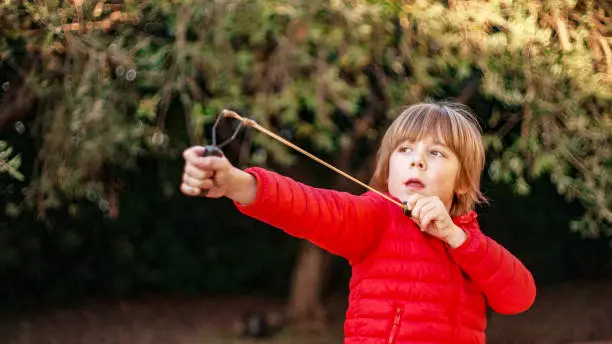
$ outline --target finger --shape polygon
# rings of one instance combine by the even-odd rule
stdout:
[[[408,209],[412,211],[414,208],[418,200],[424,197],[424,196],[421,195],[416,193],[410,196],[407,201],[407,205]]]
[[[202,146],[193,146],[186,149],[183,153],[183,158],[186,160],[193,160],[203,155],[206,149]]]
[[[215,192],[216,189],[218,189],[215,184],[216,184],[214,180],[210,179],[200,180],[193,180],[186,177],[183,183],[187,192],[191,195],[200,195],[206,192],[210,193],[211,192]],[[193,189],[194,190],[198,190],[197,194]]]
[[[421,225],[421,229],[429,232],[435,229],[435,223],[438,219],[439,217],[439,213],[438,211],[434,209],[434,210],[429,212],[424,215],[422,221]]]
[[[184,194],[188,196],[196,196],[200,195],[202,191],[201,190],[200,188],[195,188],[187,184],[183,183],[182,183],[180,187],[181,192]]]
[[[229,173],[227,170],[223,170],[217,173],[216,173],[213,179],[207,179],[211,182],[210,190],[206,196],[210,198],[218,198],[224,196],[227,190],[228,179],[229,177]]]
[[[431,203],[431,199],[427,197],[422,197],[417,200],[412,212],[413,217],[419,219],[419,221],[421,220],[423,209],[423,207]]]
[[[192,161],[190,161],[195,167],[204,170],[221,171],[230,169],[232,165],[227,158],[223,157],[211,156],[205,157],[198,157]]]
[[[204,179],[199,179],[191,177],[190,175],[184,174],[182,179],[183,183],[193,188],[200,188],[198,189],[206,188],[210,188],[213,184],[211,179],[210,178]]]
[[[216,188],[216,183],[214,179],[206,179],[202,181],[201,184],[200,188],[203,190],[209,190],[215,188]]]
[[[184,174],[185,174],[195,179],[203,180],[204,179],[209,178],[213,175],[213,171],[200,169],[193,165],[194,164],[187,163],[185,166],[184,170]]]
[[[426,215],[436,210],[436,203],[431,200],[427,200],[422,202],[419,208],[419,219],[420,219],[422,223]]]

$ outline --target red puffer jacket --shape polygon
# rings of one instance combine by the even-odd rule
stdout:
[[[536,291],[532,275],[512,254],[480,231],[474,211],[452,220],[468,234],[467,242],[453,250],[443,242],[420,231],[413,221],[404,215],[400,208],[371,191],[359,196],[331,190],[313,188],[261,168],[249,168],[248,172],[255,176],[259,189],[254,202],[246,206],[236,205],[241,212],[281,229],[293,236],[306,239],[331,253],[345,257],[352,266],[349,302],[344,329],[346,344],[485,343],[486,311],[485,299],[494,311],[505,314],[516,314],[529,308],[534,300]]]

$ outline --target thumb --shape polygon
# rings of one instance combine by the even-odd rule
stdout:
[[[219,198],[225,196],[225,190],[220,188],[211,188],[213,189],[209,189],[205,195],[205,197],[210,198]]]
[[[232,168],[228,161],[227,165],[220,161],[219,164],[215,165],[214,166],[215,173],[213,177],[213,187],[208,190],[206,197],[213,198],[218,198],[227,195],[228,189],[231,183],[231,170]],[[225,168],[226,165],[229,166],[229,170]]]
[[[212,170],[218,172],[225,171],[231,169],[233,165],[229,161],[226,157],[210,156],[200,157],[194,160],[193,163],[198,168],[206,170]]]

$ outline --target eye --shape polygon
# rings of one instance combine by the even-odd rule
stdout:
[[[445,157],[445,155],[442,151],[438,150],[434,150],[436,149],[432,150],[431,150],[430,154],[436,157]]]
[[[411,147],[406,145],[403,145],[398,148],[398,152],[402,153],[407,152],[411,150]]]

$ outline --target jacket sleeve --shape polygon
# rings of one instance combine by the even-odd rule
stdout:
[[[278,228],[295,237],[305,239],[329,252],[343,257],[352,262],[359,260],[373,245],[378,239],[385,225],[384,221],[387,217],[384,210],[388,206],[383,198],[372,192],[368,192],[359,196],[337,191],[311,187],[295,181],[289,178],[258,167],[253,167],[245,170],[256,178],[258,188],[255,200],[251,204],[244,206],[234,202],[239,211],[244,214]]]
[[[478,285],[486,296],[489,306],[495,311],[501,314],[517,314],[525,311],[530,308],[536,297],[536,286],[532,275],[519,259],[498,243],[481,232],[474,213],[471,221],[461,224],[457,223],[468,234],[468,239],[460,246],[450,251],[456,262],[472,281]]]

